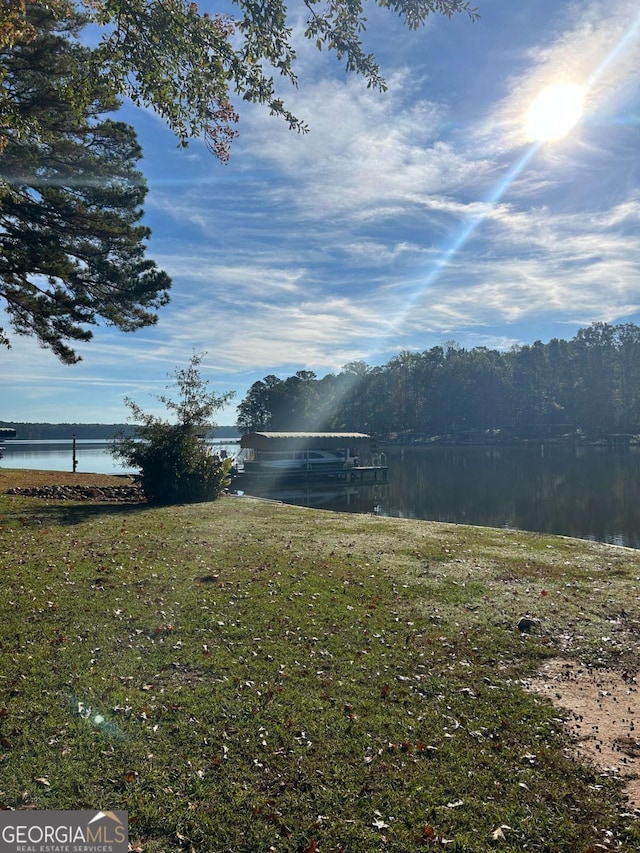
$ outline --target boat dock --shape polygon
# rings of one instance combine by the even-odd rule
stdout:
[[[269,481],[304,483],[319,483],[323,484],[334,483],[338,485],[351,485],[385,483],[388,478],[388,468],[384,465],[373,465],[371,466],[355,466],[349,469],[339,470],[327,470],[307,469],[279,471],[269,470],[249,470],[239,469],[233,476],[233,483],[240,487],[244,484],[255,482],[263,484]]]
[[[363,433],[329,433],[261,432],[247,434],[241,438],[241,451],[233,481],[234,488],[248,489],[254,484],[263,488],[269,484],[295,483],[341,486],[354,486],[387,483],[388,469],[384,454],[373,451],[371,437]]]

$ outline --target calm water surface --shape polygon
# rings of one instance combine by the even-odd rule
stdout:
[[[72,472],[73,468],[73,440],[44,441],[11,439],[4,442],[3,457],[0,461],[0,468],[9,468],[64,471]],[[108,474],[132,473],[134,470],[121,465],[109,452],[114,442],[108,440],[77,440],[76,444],[77,472]],[[217,448],[226,448],[231,455],[235,456],[239,446],[222,442],[211,442]]]
[[[335,490],[283,488],[270,496],[292,503],[355,512],[373,512],[387,516],[519,529],[572,536],[640,548],[640,448],[615,449],[588,447],[519,446],[515,447],[472,447],[386,448],[389,470],[389,484],[372,487]],[[0,467],[72,471],[72,442],[7,441]],[[78,472],[126,473],[107,452],[111,443],[103,441],[77,441]],[[222,442],[218,446],[234,455],[239,447]]]
[[[427,519],[484,526],[513,528],[592,539],[636,548],[640,548],[640,448],[614,449],[595,447],[576,447],[540,446],[394,449],[388,456],[391,471],[387,493],[381,497],[381,513],[389,516]]]
[[[0,461],[0,467],[5,468],[64,471],[71,472],[73,468],[73,447],[72,440],[43,441],[11,439],[5,442],[3,448],[3,457]],[[77,440],[76,445],[77,471],[103,474],[126,473],[126,469],[110,456],[109,449],[112,445],[112,441],[96,440]]]

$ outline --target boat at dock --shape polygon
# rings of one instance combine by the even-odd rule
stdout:
[[[387,482],[388,470],[384,454],[378,453],[371,437],[364,433],[310,432],[254,432],[242,436],[240,444],[241,449],[236,461],[237,472],[234,477],[234,486],[244,488],[246,484],[269,481],[320,482],[342,485],[346,483],[366,483]]]

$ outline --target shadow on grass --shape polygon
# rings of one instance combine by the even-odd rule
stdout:
[[[0,506],[0,514],[5,520],[17,522],[23,526],[28,527],[55,525],[72,526],[91,520],[125,514],[129,516],[134,516],[148,511],[155,508],[143,502],[129,503],[124,502],[104,503],[72,503],[67,504],[58,502],[46,503],[42,500],[31,504],[23,503],[16,505],[10,505]]]

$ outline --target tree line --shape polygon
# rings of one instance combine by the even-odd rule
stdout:
[[[640,327],[633,324],[612,325],[599,322],[582,329],[569,341],[560,339],[517,346],[506,352],[480,347],[468,350],[450,342],[421,352],[403,351],[383,366],[371,366],[362,361],[348,363],[338,372],[319,378],[311,371],[302,370],[284,380],[272,374],[253,384],[238,408],[238,427],[241,432],[265,430],[363,431],[379,436],[459,436],[497,431],[521,438],[577,432],[594,439],[617,433],[640,434]]]
[[[110,440],[117,436],[123,436],[127,437],[135,435],[137,428],[135,424],[127,423],[118,424],[92,423],[60,423],[0,421],[0,428],[16,429],[17,438],[21,440],[70,440],[75,435],[78,440]],[[207,438],[220,439],[224,438],[235,439],[238,435],[238,430],[233,426],[216,426],[208,429]]]
[[[89,424],[73,423],[57,423],[35,422],[31,423],[7,421],[0,421],[0,428],[16,429],[16,437],[21,440],[71,440],[72,436],[82,440],[92,440],[109,439],[121,431],[133,432],[135,428],[128,424],[114,424],[110,425],[98,423]]]

